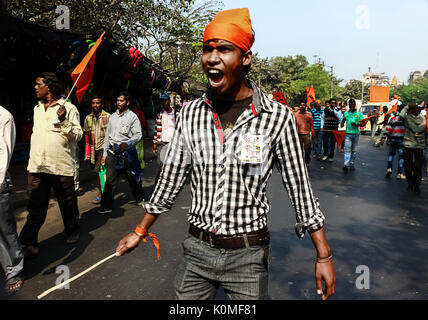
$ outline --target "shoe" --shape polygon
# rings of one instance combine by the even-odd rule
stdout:
[[[419,186],[414,186],[413,191],[416,193],[420,193],[421,191]]]
[[[100,204],[102,199],[102,198],[98,196],[99,197],[97,197],[91,202],[94,204]]]
[[[306,162],[306,166],[309,167],[310,167],[310,162]]]
[[[26,259],[33,259],[37,257],[39,253],[39,248],[35,246],[31,245],[26,245],[28,246],[23,246],[23,251],[25,260]]]
[[[403,174],[398,174],[397,177],[398,180],[406,180],[406,176]]]
[[[334,161],[334,159],[332,158],[328,158],[328,162],[333,163]]]
[[[110,209],[107,209],[101,208],[97,210],[97,215],[101,215],[108,214],[114,212]]]
[[[326,156],[322,157],[322,161],[326,161],[328,158],[329,157]]]
[[[390,178],[392,174],[392,169],[388,169],[386,174],[386,178]],[[398,176],[397,177],[398,179]]]
[[[380,144],[376,143],[375,146],[375,147],[380,148]]]
[[[78,242],[80,237],[78,232],[75,232],[71,233],[72,234],[66,236],[66,244],[74,244]]]
[[[347,173],[348,173],[349,170],[347,166],[344,166],[343,169],[344,172]]]
[[[82,187],[79,187],[77,191],[76,189],[76,193],[78,197],[79,197],[83,196],[85,192],[84,191]]]

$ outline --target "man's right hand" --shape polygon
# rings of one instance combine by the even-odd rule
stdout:
[[[101,165],[104,166],[106,161],[106,157],[103,157],[101,160]]]
[[[152,152],[155,153],[157,153],[157,144],[154,144],[152,148]]]
[[[116,254],[117,252],[118,256],[122,256],[131,252],[136,248],[137,248],[142,239],[141,237],[134,233],[130,233],[121,240],[118,245],[116,249]]]

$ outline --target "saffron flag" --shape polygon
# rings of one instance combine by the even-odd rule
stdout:
[[[397,112],[398,110],[398,106],[399,106],[398,102],[397,102],[394,107],[391,108],[385,115],[389,114],[393,112]]]
[[[346,133],[346,131],[332,131],[335,137],[337,144],[337,150],[340,150],[340,146],[341,146],[345,139]]]
[[[273,95],[273,99],[283,104],[288,106],[288,103],[283,93],[281,92],[275,91]]]
[[[103,33],[89,51],[77,67],[72,71],[71,77],[75,84],[77,88],[76,95],[79,103],[80,103],[84,95],[92,80],[94,72],[96,52],[106,32]]]
[[[316,92],[312,84],[311,87],[305,87],[306,92],[307,96],[307,104],[309,105],[316,100],[315,96]]]

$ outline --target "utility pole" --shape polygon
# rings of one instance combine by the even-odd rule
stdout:
[[[334,66],[330,66],[326,65],[324,66],[327,67],[331,69],[330,76],[331,74],[331,95],[330,97],[332,100],[333,96],[333,78],[334,70]]]

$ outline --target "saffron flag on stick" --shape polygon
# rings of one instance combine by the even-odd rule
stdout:
[[[77,88],[76,95],[79,103],[80,103],[84,95],[92,80],[94,72],[96,52],[99,46],[103,39],[105,33],[104,31],[99,38],[77,67],[72,71],[71,77],[74,82],[74,84]]]
[[[399,106],[398,102],[394,105],[395,106],[391,108],[385,115],[389,114],[393,112],[397,112],[398,110],[398,106]]]
[[[309,105],[316,100],[315,96],[316,92],[312,84],[311,87],[305,87],[306,92],[307,96],[307,105]]]
[[[346,133],[346,131],[332,131],[335,137],[337,144],[337,150],[340,150],[340,146],[341,146],[345,139]]]

